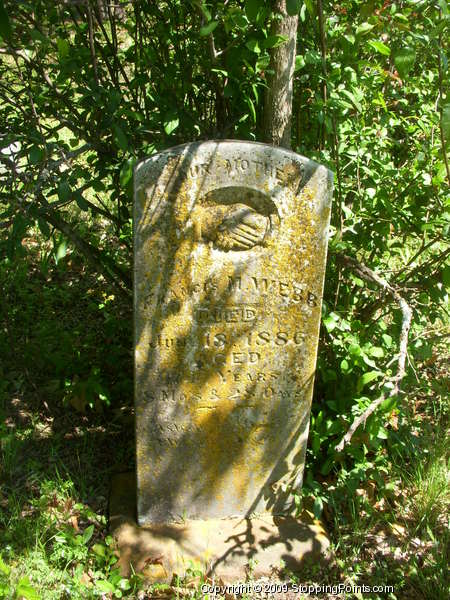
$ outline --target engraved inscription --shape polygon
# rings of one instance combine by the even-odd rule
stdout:
[[[287,299],[291,301],[295,304],[302,303],[312,307],[317,306],[318,300],[317,294],[305,288],[305,284],[296,281],[282,280],[273,278],[261,277],[236,277],[228,276],[226,282],[226,287],[228,298],[231,299],[234,294],[238,294],[244,292],[255,298],[260,298],[268,295]],[[194,295],[207,295],[211,302],[215,300],[220,301],[220,297],[217,293],[221,286],[218,279],[210,278],[204,281],[192,283],[188,289],[182,286],[177,287],[176,289],[170,288],[167,294],[167,303],[176,300],[184,300]],[[155,292],[150,291],[145,297],[145,307],[150,304]]]
[[[197,321],[202,325],[206,326],[207,325],[221,323],[228,324],[253,322],[257,317],[257,311],[256,306],[247,305],[228,306],[223,308],[197,308],[195,313]]]
[[[186,172],[193,179],[207,175],[224,173],[229,178],[233,178],[237,177],[241,174],[253,174],[257,176],[274,177],[278,183],[285,185],[293,185],[298,189],[302,184],[305,173],[305,169],[303,163],[289,161],[282,163],[276,163],[266,160],[258,160],[250,157],[235,157],[222,160],[215,160],[208,162],[197,162],[191,165]]]
[[[185,519],[204,519],[272,512],[282,514],[285,507],[278,504],[276,489],[289,485],[293,464],[298,475],[303,467],[315,365],[324,274],[331,182],[330,174],[324,167],[286,150],[250,142],[204,141],[171,148],[140,162],[135,169],[134,231],[135,235],[134,287],[135,291],[135,380],[138,504],[138,523],[170,523]]]

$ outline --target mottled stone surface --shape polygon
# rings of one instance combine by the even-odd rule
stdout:
[[[257,143],[229,141],[209,141],[178,146],[139,162],[135,170],[135,261],[134,270],[135,326],[135,384],[138,504],[139,524],[290,512],[285,483],[299,485],[302,479],[318,338],[333,176],[326,168],[292,152]]]
[[[250,574],[253,579],[269,576],[277,580],[284,568],[297,573],[308,564],[327,561],[330,542],[322,522],[305,510],[297,520],[291,517],[276,517],[265,514],[251,519],[238,517],[222,519],[186,520],[181,523],[155,524],[139,527],[135,520],[134,473],[116,475],[112,482],[109,508],[110,512],[110,530],[117,542],[120,556],[117,566],[124,577],[138,571],[149,583],[160,582],[171,583],[175,574],[182,578],[194,568],[210,578],[218,578],[226,582],[245,581]]]

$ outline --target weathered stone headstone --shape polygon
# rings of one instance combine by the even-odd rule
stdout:
[[[301,484],[316,359],[333,176],[325,167],[289,151],[257,143],[232,141],[208,141],[175,147],[139,162],[135,170],[135,254],[134,281],[135,303],[135,392],[137,451],[138,519],[140,524],[178,522],[185,519],[209,519],[266,513],[281,514],[288,512],[286,484]]]

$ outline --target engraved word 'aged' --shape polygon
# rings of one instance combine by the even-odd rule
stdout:
[[[181,520],[247,516],[260,513],[287,514],[291,505],[280,491],[289,485],[300,485],[303,471],[316,358],[333,177],[326,168],[290,151],[252,142],[210,141],[182,145],[143,160],[135,168],[134,234],[135,238],[134,287],[135,315],[135,394],[137,450],[138,516],[140,524],[177,522]]]

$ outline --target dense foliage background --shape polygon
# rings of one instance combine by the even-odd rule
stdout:
[[[84,0],[0,1],[0,195],[1,353],[2,445],[7,487],[3,533],[12,527],[24,505],[32,503],[35,517],[44,506],[29,498],[52,498],[51,487],[39,487],[44,473],[36,466],[18,468],[18,455],[47,423],[59,445],[76,418],[78,427],[102,428],[100,445],[90,459],[95,464],[116,433],[122,441],[121,456],[111,461],[111,469],[132,464],[131,404],[131,248],[132,167],[137,159],[182,142],[215,138],[261,140],[264,102],[271,50],[285,41],[271,32],[275,14],[263,0],[123,2]],[[299,503],[301,495],[314,514],[351,522],[366,501],[372,506],[393,492],[393,464],[428,464],[430,444],[440,449],[429,464],[440,464],[447,459],[441,441],[448,413],[441,361],[448,330],[449,245],[449,182],[450,106],[447,49],[450,19],[446,0],[346,1],[338,3],[286,0],[288,12],[299,16],[292,124],[292,149],[330,167],[336,175],[320,348],[304,489],[291,491]],[[112,541],[96,541],[97,553],[89,551],[92,502],[98,471],[93,463],[74,486],[83,497],[85,528],[61,534],[62,517],[40,536],[43,556],[66,574],[95,559],[90,575],[81,567],[93,593],[131,593],[132,585],[114,577]],[[394,296],[361,275],[361,263],[377,274],[413,309],[404,392],[386,399],[340,452],[335,449],[353,421],[383,392],[388,397],[396,373],[402,315]],[[8,550],[0,564],[4,578],[34,590],[18,556],[30,540],[17,545],[6,538]],[[446,593],[437,557],[434,565],[436,576],[431,598]],[[67,511],[69,469],[54,510]],[[426,535],[435,543],[442,526],[438,517]],[[71,556],[58,555],[59,542]],[[49,589],[59,589],[49,574]],[[17,482],[26,488],[26,495],[16,489]],[[446,558],[439,541],[436,552]],[[112,470],[100,470],[106,480]]]

